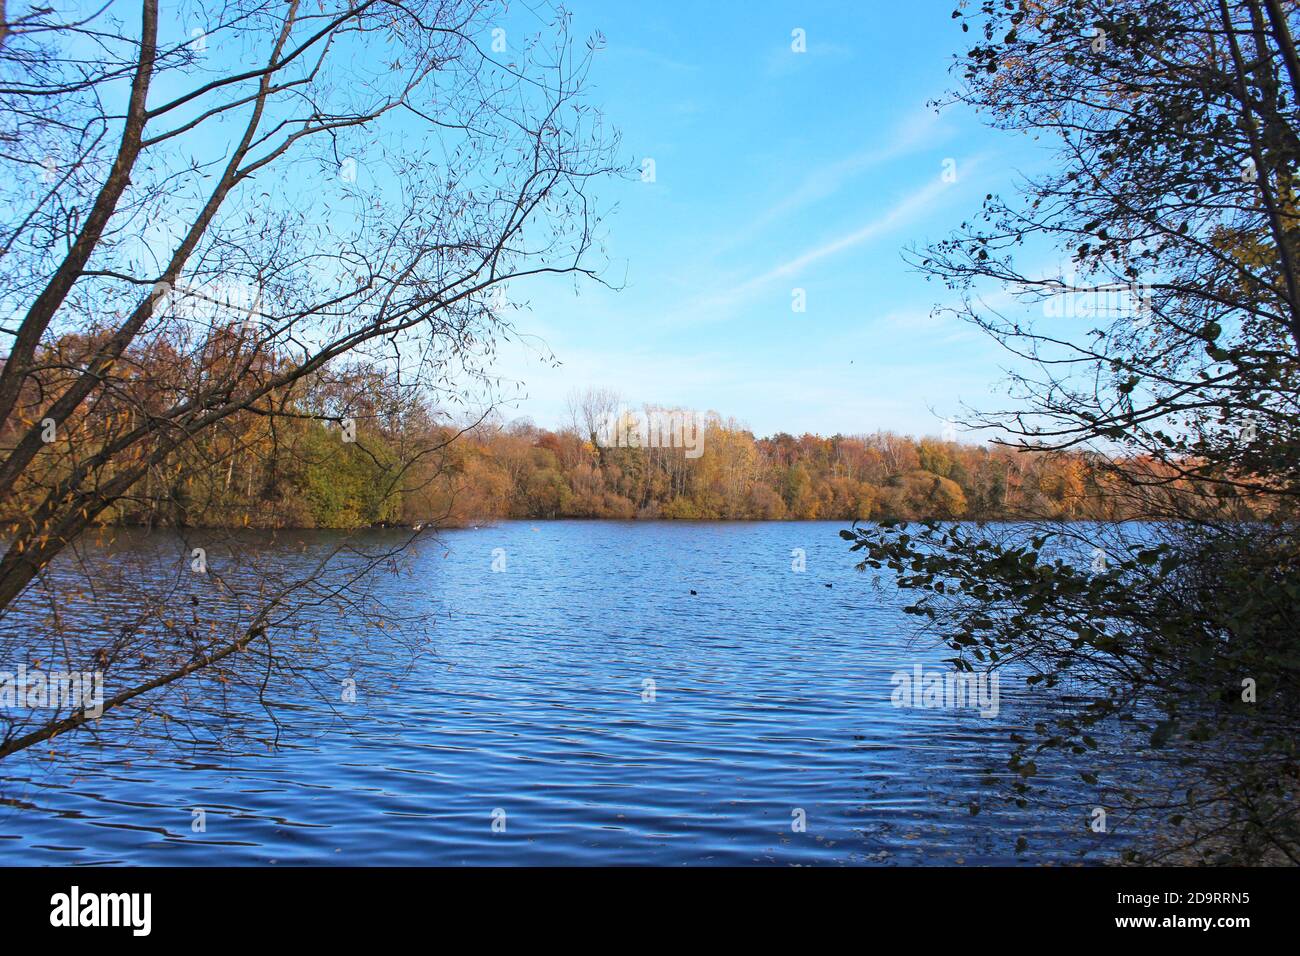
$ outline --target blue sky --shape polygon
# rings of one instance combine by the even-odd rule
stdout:
[[[609,179],[597,185],[599,205],[613,210],[602,224],[610,289],[593,282],[540,278],[510,286],[509,297],[528,308],[509,315],[521,336],[495,353],[495,370],[506,383],[497,396],[506,418],[525,416],[548,428],[565,423],[565,397],[586,386],[615,388],[629,406],[650,403],[717,412],[748,425],[757,434],[893,431],[938,435],[963,403],[984,408],[1005,406],[1004,369],[1011,357],[976,329],[932,311],[955,297],[902,261],[903,249],[942,237],[979,210],[984,194],[1014,192],[1016,172],[1040,169],[1049,155],[1021,136],[989,129],[968,110],[926,106],[957,81],[948,68],[971,39],[951,16],[954,0],[815,2],[721,0],[705,3],[568,0],[577,44],[597,30],[606,38],[590,73],[589,99],[622,134],[623,157],[635,166],[652,159],[655,181]],[[509,44],[544,27],[526,4],[516,2],[504,23]],[[188,5],[168,22],[178,38],[205,19]],[[232,127],[204,132],[199,144],[220,145]],[[792,50],[794,30],[803,30],[807,52]],[[207,54],[215,60],[239,54],[217,47]],[[362,179],[367,188],[383,178],[371,170]],[[791,309],[800,289],[806,310]]]
[[[557,282],[510,290],[532,308],[516,318],[520,330],[536,337],[563,363],[555,369],[540,359],[536,341],[505,349],[498,368],[521,383],[523,397],[504,411],[549,426],[562,422],[565,394],[584,385],[615,387],[628,403],[658,402],[733,415],[762,436],[776,431],[850,433],[884,429],[934,435],[961,404],[997,405],[1007,355],[975,330],[957,321],[931,319],[932,308],[951,299],[944,288],[912,270],[900,257],[905,246],[941,236],[977,210],[985,193],[1013,190],[1016,171],[1032,169],[1046,158],[1021,137],[985,128],[968,110],[938,113],[925,105],[956,81],[948,72],[952,56],[970,40],[951,16],[951,0],[892,3],[619,3],[579,0],[570,4],[577,35],[599,29],[608,41],[593,67],[591,96],[621,133],[628,156],[654,159],[655,182],[604,183],[598,195],[618,208],[606,222],[610,278],[620,291]],[[794,29],[805,30],[807,53],[791,50]],[[794,289],[805,289],[806,312],[792,311]]]

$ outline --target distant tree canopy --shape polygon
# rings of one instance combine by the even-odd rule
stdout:
[[[648,407],[640,414],[689,414],[699,422],[699,455],[689,458],[682,447],[604,446],[594,428],[541,429],[524,420],[505,424],[495,415],[457,426],[418,397],[361,366],[302,379],[275,398],[278,415],[237,412],[151,469],[97,517],[103,524],[219,528],[353,528],[387,524],[451,526],[500,518],[663,518],[717,520],[991,519],[1021,517],[1116,520],[1142,513],[1139,506],[1125,497],[1106,463],[1080,452],[1031,453],[927,437],[914,439],[884,431],[854,436],[778,435],[759,439],[733,419]],[[72,456],[92,453],[117,418],[139,411],[106,403],[70,420],[36,460],[44,468],[35,495],[68,469]],[[38,501],[18,493],[8,499],[0,518],[17,527]],[[136,358],[137,366],[161,360],[178,375],[185,359],[168,355]],[[54,348],[65,363],[87,343],[68,339]]]
[[[1138,856],[1229,862],[1300,862],[1298,727],[1300,723],[1300,283],[1300,59],[1295,44],[1300,8],[1293,0],[987,1],[960,6],[952,15],[975,42],[955,64],[960,84],[952,99],[975,107],[996,127],[1030,134],[1058,146],[1056,165],[1009,198],[988,194],[979,214],[914,259],[962,298],[954,312],[991,335],[1019,359],[1011,408],[971,413],[967,424],[995,428],[1023,447],[1088,450],[1094,480],[1110,481],[1136,517],[1154,520],[1139,536],[1043,525],[1010,533],[948,525],[860,527],[844,533],[868,569],[889,569],[915,600],[908,610],[953,651],[955,668],[1012,667],[1034,686],[1072,688],[1051,717],[1015,739],[995,779],[1012,781],[1004,793],[1020,806],[1037,795],[1037,764],[1047,752],[1074,760],[1093,806],[1153,815],[1172,829],[1169,841],[1129,847]],[[1150,771],[1146,786],[1098,775],[1099,726],[1122,728]],[[989,287],[1010,291],[1020,304],[997,313],[979,301]],[[1064,260],[1059,270],[1034,272],[1023,265],[1054,249]]]

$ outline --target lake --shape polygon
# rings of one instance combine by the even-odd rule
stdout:
[[[395,613],[431,625],[429,643],[410,656],[372,634],[355,675],[356,700],[322,706],[312,692],[279,698],[280,740],[254,700],[227,703],[227,716],[253,728],[221,742],[161,731],[145,719],[133,733],[63,738],[55,760],[40,746],[0,762],[0,864],[296,865],[625,864],[989,864],[1098,861],[1117,855],[1123,835],[1090,832],[1085,811],[1098,799],[1069,772],[1044,761],[1040,780],[1056,788],[1052,802],[1021,809],[995,803],[972,815],[987,770],[1005,761],[1008,734],[1038,718],[1052,703],[1005,676],[995,717],[971,707],[915,708],[894,706],[892,674],[942,668],[947,652],[917,641],[891,582],[858,572],[837,523],[510,522],[418,539],[405,572],[377,576],[373,598]],[[338,536],[304,531],[299,552],[325,547]],[[96,600],[127,614],[134,595],[108,592]],[[1021,834],[1031,842],[1023,856],[1012,849]]]

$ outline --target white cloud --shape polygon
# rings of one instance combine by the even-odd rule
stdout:
[[[797,277],[820,261],[884,235],[927,210],[950,185],[942,180],[937,171],[932,181],[914,190],[883,213],[857,229],[802,252],[760,274],[721,292],[705,297],[690,307],[686,313],[693,318],[708,318],[717,313],[725,313],[746,301],[777,280]],[[964,166],[968,171],[977,164],[972,161]]]
[[[812,170],[783,198],[769,207],[720,245],[715,254],[747,241],[777,221],[838,193],[853,177],[924,148],[932,147],[947,135],[940,126],[938,115],[931,109],[923,107],[915,110],[884,137],[888,145],[872,147]]]

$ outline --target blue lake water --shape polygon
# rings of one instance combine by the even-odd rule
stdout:
[[[1004,762],[1007,734],[1037,718],[1050,703],[1004,678],[996,718],[968,709],[913,709],[893,706],[891,674],[917,666],[941,668],[946,652],[917,641],[891,582],[858,572],[837,523],[561,522],[508,522],[416,541],[407,571],[375,578],[375,598],[395,613],[431,624],[431,642],[412,657],[371,635],[355,673],[357,699],[323,707],[313,692],[278,699],[279,744],[254,701],[236,701],[235,716],[253,728],[220,744],[161,730],[144,717],[131,732],[64,737],[54,759],[41,746],[0,762],[0,864],[561,864],[965,864],[1107,860],[1121,848],[1087,829],[1085,808],[1097,799],[1061,768],[1058,801],[1025,809],[993,804],[974,816],[969,807],[989,766]],[[326,546],[330,535],[302,533],[300,552]],[[133,595],[109,593],[98,599],[129,611]],[[1031,840],[1025,855],[1012,852],[1020,834]],[[807,570],[792,569],[801,548]],[[1045,763],[1043,782],[1059,771]]]

